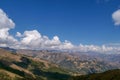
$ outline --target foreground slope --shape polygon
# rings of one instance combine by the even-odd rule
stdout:
[[[110,70],[103,73],[89,74],[91,75],[78,76],[70,78],[69,80],[120,80],[120,69],[115,69],[117,70]]]
[[[2,49],[0,49],[0,80],[67,80],[69,78],[69,74],[68,76],[69,71],[65,70],[66,69],[61,68],[58,66],[52,63],[50,63],[47,61],[40,59],[34,58],[27,56],[23,55],[19,55],[8,50]]]

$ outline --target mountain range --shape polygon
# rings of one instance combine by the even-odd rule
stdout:
[[[120,69],[120,58],[119,60],[120,55],[118,54],[102,54],[91,52],[84,53],[80,52],[70,52],[54,50],[32,50],[18,49],[13,49],[6,47],[1,47],[0,50],[0,80],[97,80],[95,79],[99,77],[99,75],[104,77],[104,74],[109,76],[113,74],[111,73],[114,72],[113,75],[113,76],[118,75],[120,75],[119,73],[120,71],[117,69]],[[119,80],[117,79],[104,79],[107,80]],[[96,79],[99,80],[103,80],[102,78],[100,79]],[[117,71],[118,74],[114,74]],[[110,73],[109,71],[110,69]],[[108,72],[105,72],[106,71]]]
[[[36,50],[38,51],[34,50],[17,50],[17,53],[26,55],[30,56],[34,58],[37,58],[45,60],[58,65],[58,66],[66,69],[71,70],[71,72],[75,72],[73,73],[77,75],[89,74],[94,73],[98,73],[113,69],[119,69],[120,67],[120,54],[105,54],[90,52],[82,53],[84,52],[68,52],[53,50]]]

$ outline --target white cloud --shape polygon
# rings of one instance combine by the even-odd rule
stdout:
[[[41,35],[41,33],[40,33],[36,30],[26,31],[25,30],[23,34],[22,34],[19,32],[16,33],[16,35],[17,39],[11,35],[9,34],[9,30],[13,28],[14,28],[15,24],[5,13],[4,11],[0,9],[0,46],[15,48],[22,49],[49,49],[66,50],[78,51],[85,52],[91,52],[89,51],[100,53],[119,53],[120,51],[120,46],[116,46],[115,47],[116,43],[113,47],[113,43],[112,45],[104,45],[100,46],[92,45],[85,45],[81,44],[78,46],[74,45],[69,41],[66,40],[62,42],[62,40],[61,42],[58,36],[55,36],[51,39],[50,40],[48,36]],[[120,15],[120,10],[117,11],[113,13],[113,18],[115,22],[115,25],[120,25],[120,17],[119,13]]]
[[[60,41],[58,36],[54,36],[52,40],[48,39],[50,38],[44,39],[43,40],[44,46],[47,46],[45,47],[50,46],[55,47],[60,45],[61,43],[61,41]]]
[[[18,37],[20,34],[20,40],[22,40],[18,42],[22,45],[18,47],[21,47],[19,48],[33,49],[71,49],[69,48],[73,47],[72,43],[71,43],[68,41],[62,42],[60,41],[58,36],[55,36],[51,39],[50,39],[46,36],[43,35],[43,36],[36,30],[33,30],[29,31],[25,31],[22,35],[21,33],[17,33]]]
[[[16,37],[22,37],[22,34],[19,32],[17,32],[16,35]]]
[[[79,47],[78,46],[76,50],[80,51],[83,52],[91,52],[104,53],[110,54],[113,53],[120,54],[120,46],[115,46],[109,45],[111,46],[107,45],[98,46],[94,45],[86,45],[80,44]],[[115,45],[116,45],[116,44],[115,43]],[[80,50],[78,50],[78,49],[79,49]]]
[[[22,41],[20,41],[24,44],[27,44],[28,45],[32,43],[33,41],[33,43],[38,42],[38,41],[41,37],[41,34],[36,30],[32,30],[34,31],[25,31],[23,35]]]
[[[71,50],[74,49],[75,46],[69,41],[65,40],[66,41],[61,44],[63,45],[60,45],[59,49],[67,49]]]
[[[7,46],[14,45],[17,41],[13,36],[9,35],[9,30],[13,28],[14,28],[15,24],[10,18],[9,19],[5,12],[1,9],[0,10],[0,46],[4,46],[2,45]],[[14,43],[14,44],[13,45],[13,43]]]
[[[113,19],[115,23],[113,24],[118,25],[120,25],[120,9],[119,9],[113,13],[112,16]]]
[[[0,29],[5,29],[5,28],[9,29],[14,28],[15,25],[13,21],[9,18],[8,17],[5,12],[1,9],[0,10]]]

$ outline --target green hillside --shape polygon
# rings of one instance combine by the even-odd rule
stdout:
[[[114,70],[110,70],[103,73],[91,74],[92,75],[79,76],[73,77],[68,80],[120,80],[120,70],[118,69]]]

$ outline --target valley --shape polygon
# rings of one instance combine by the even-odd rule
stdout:
[[[109,71],[109,70],[114,71],[115,69],[119,69],[120,67],[119,65],[116,65],[119,63],[113,63],[117,60],[110,61],[110,60],[102,59],[101,57],[97,58],[98,57],[93,58],[86,54],[80,54],[80,52],[78,57],[78,53],[71,53],[58,51],[40,50],[19,50],[8,48],[0,48],[0,79],[5,80],[43,80],[94,80],[100,76],[103,76],[104,79],[104,74],[106,74],[107,73],[109,77]],[[111,55],[108,59],[110,58],[111,59]],[[111,75],[112,75],[112,71],[110,74]],[[119,71],[118,74],[116,75],[119,75]],[[105,80],[110,80],[108,79],[107,79]],[[89,77],[90,79],[87,78]],[[118,57],[117,55],[116,57]],[[94,79],[92,78],[96,78]],[[117,80],[116,78],[115,80]],[[108,72],[105,72],[106,71]]]

